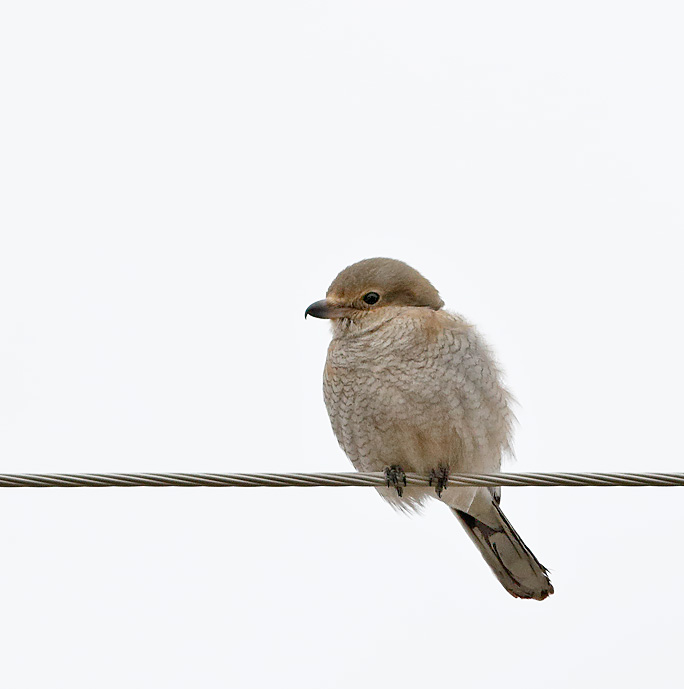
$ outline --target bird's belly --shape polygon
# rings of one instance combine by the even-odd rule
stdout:
[[[458,471],[459,460],[463,454],[463,441],[458,422],[457,403],[447,401],[438,391],[419,383],[412,387],[411,382],[402,384],[394,376],[366,370],[326,374],[324,387],[326,404],[334,432],[341,446],[356,468],[361,471],[380,471],[390,465],[397,464],[407,471],[426,472],[442,464]]]

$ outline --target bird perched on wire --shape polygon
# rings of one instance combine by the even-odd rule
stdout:
[[[413,512],[430,496],[448,504],[504,588],[515,597],[542,600],[554,592],[546,570],[521,539],[500,508],[500,489],[449,486],[449,472],[497,472],[503,455],[510,451],[512,421],[511,399],[490,351],[474,327],[459,316],[447,312],[437,290],[419,272],[399,260],[372,257],[343,269],[330,285],[325,299],[311,304],[304,314],[331,320],[333,334],[324,371],[324,397],[333,430],[343,450],[358,471],[385,471],[388,486],[377,489],[394,507]],[[405,485],[405,471],[430,474],[432,488]]]

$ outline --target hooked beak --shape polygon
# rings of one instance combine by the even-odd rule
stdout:
[[[305,311],[305,318],[310,315],[316,318],[325,319],[329,319],[349,317],[354,310],[350,308],[336,305],[324,299],[311,304]]]

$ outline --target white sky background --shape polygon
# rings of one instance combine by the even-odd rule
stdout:
[[[518,401],[517,470],[682,470],[684,152],[684,11],[679,3],[573,2],[145,2],[4,2],[0,19],[0,233],[0,472],[239,471],[345,471],[351,467],[333,438],[322,401],[321,375],[329,333],[325,323],[302,317],[340,269],[361,258],[380,255],[404,259],[432,279],[449,306],[477,324],[495,349]],[[514,600],[500,587],[452,515],[435,502],[421,519],[397,515],[369,489],[0,490],[2,618],[0,642],[4,687],[406,687],[434,685],[474,687],[681,686],[683,489],[647,489],[504,489],[504,510],[551,574],[557,593],[545,603]]]

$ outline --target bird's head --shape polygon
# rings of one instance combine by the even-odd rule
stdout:
[[[417,271],[401,261],[387,258],[371,258],[352,264],[340,272],[329,287],[325,299],[312,304],[306,309],[305,316],[328,319],[348,319],[353,321],[365,320],[381,313],[387,307],[422,307],[439,310],[444,304],[434,286]]]

